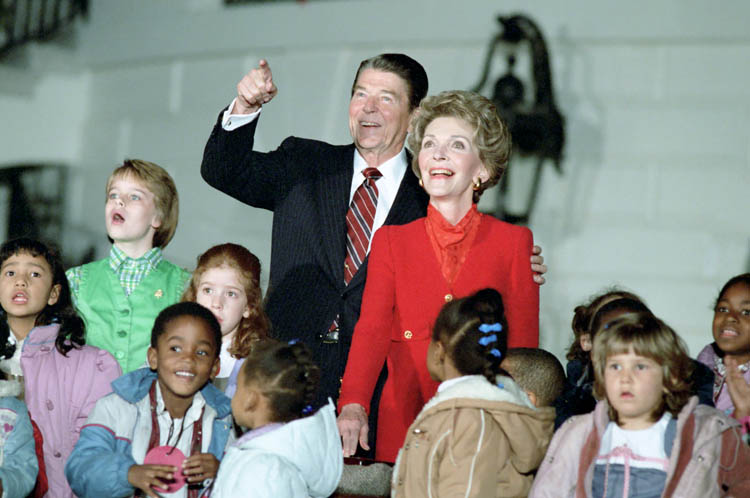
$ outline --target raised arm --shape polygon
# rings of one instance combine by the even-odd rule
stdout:
[[[258,66],[246,74],[237,85],[237,95],[229,109],[230,117],[225,120],[224,110],[220,115],[205,146],[201,170],[202,177],[210,185],[244,203],[252,206],[270,210],[274,209],[277,196],[282,195],[283,185],[289,178],[288,165],[296,163],[288,157],[289,149],[285,150],[284,145],[274,152],[264,153],[254,151],[254,139],[259,117],[245,119],[246,124],[238,127],[233,122],[232,116],[253,114],[259,111],[262,105],[271,101],[278,92],[268,62],[262,59]]]

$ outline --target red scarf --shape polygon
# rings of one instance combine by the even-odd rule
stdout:
[[[476,203],[472,206],[464,217],[455,225],[448,222],[436,208],[429,204],[425,221],[426,230],[440,267],[443,276],[451,287],[454,283],[476,237],[481,220],[482,214],[478,212]]]

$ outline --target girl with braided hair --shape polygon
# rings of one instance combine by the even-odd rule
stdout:
[[[424,407],[408,431],[393,472],[392,497],[453,496],[490,497],[503,496],[525,496],[531,487],[532,473],[541,462],[553,432],[554,408],[535,408],[525,393],[499,366],[506,353],[508,328],[501,295],[495,289],[483,289],[472,295],[446,304],[437,317],[427,355],[427,369],[434,380],[440,383],[436,394]]]
[[[236,391],[232,400],[232,413],[238,425],[251,429],[228,449],[223,459],[211,494],[212,498],[240,496],[255,497],[328,497],[334,492],[340,480],[343,467],[341,443],[336,425],[335,407],[331,401],[312,415],[312,406],[320,379],[320,370],[313,361],[311,353],[304,344],[294,341],[288,344],[268,339],[255,344],[239,371]]]

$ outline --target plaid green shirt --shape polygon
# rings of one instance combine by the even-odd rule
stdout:
[[[118,275],[120,283],[126,296],[130,295],[138,285],[152,270],[156,268],[163,258],[162,252],[160,248],[154,247],[141,257],[136,259],[131,258],[113,244],[109,256],[109,264],[111,269]],[[78,267],[70,268],[66,273],[74,301],[77,301],[81,280],[81,271],[82,267]]]

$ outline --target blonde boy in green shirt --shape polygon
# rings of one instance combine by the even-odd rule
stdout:
[[[86,340],[88,344],[107,350],[116,358],[125,373],[145,365],[146,353],[150,343],[150,332],[155,318],[162,309],[178,301],[190,276],[189,272],[165,260],[162,252],[174,235],[178,222],[179,202],[176,187],[170,175],[161,167],[153,163],[130,158],[112,172],[106,186],[105,221],[108,236],[113,243],[109,256],[102,260],[69,269],[66,273],[77,310],[86,322]]]

